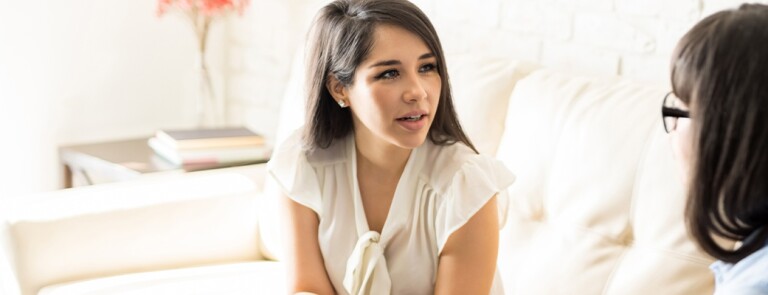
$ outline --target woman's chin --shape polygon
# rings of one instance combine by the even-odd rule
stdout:
[[[395,145],[405,149],[414,149],[419,147],[425,143],[426,139],[426,134],[422,135],[423,134],[412,134],[414,135],[404,136],[396,139]]]

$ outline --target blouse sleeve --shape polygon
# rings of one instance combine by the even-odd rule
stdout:
[[[291,199],[300,204],[313,210],[316,214],[321,215],[321,195],[317,177],[315,171],[307,159],[306,151],[303,148],[301,138],[301,128],[290,136],[276,149],[267,165],[267,169],[271,178],[277,183],[284,193]]]
[[[507,188],[514,182],[515,177],[500,161],[486,156],[476,155],[468,160],[455,174],[452,178],[450,184],[445,191],[443,201],[438,207],[435,225],[439,252],[441,252],[449,237],[472,217],[496,194],[500,229],[504,224],[506,220],[506,213],[508,198]]]

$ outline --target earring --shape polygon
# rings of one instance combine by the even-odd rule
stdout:
[[[346,108],[347,106],[346,102],[343,100],[339,100],[338,103],[341,108]]]

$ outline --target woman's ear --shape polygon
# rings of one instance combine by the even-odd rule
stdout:
[[[348,94],[347,87],[342,84],[333,74],[329,74],[326,84],[326,88],[337,103],[342,104],[348,105]]]

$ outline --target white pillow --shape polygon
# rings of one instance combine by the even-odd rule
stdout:
[[[301,47],[295,53],[293,58],[291,71],[285,88],[283,99],[280,106],[275,144],[279,145],[290,135],[297,129],[304,125],[305,119],[305,108],[306,102],[304,85],[305,73],[304,51]]]
[[[713,261],[694,245],[686,231],[683,216],[685,200],[684,188],[674,172],[675,166],[659,114],[662,99],[668,88],[662,85],[646,84],[616,77],[590,77],[566,74],[552,69],[533,72],[518,84],[510,100],[505,130],[497,155],[518,178],[509,190],[508,220],[500,235],[498,268],[508,294],[559,294],[566,290],[571,294],[711,294],[712,280],[708,265]]]
[[[481,154],[495,155],[503,132],[509,98],[516,83],[538,67],[531,63],[517,61],[501,57],[488,57],[481,54],[464,54],[453,56],[447,56],[448,71],[453,92],[454,105],[464,131]]]

